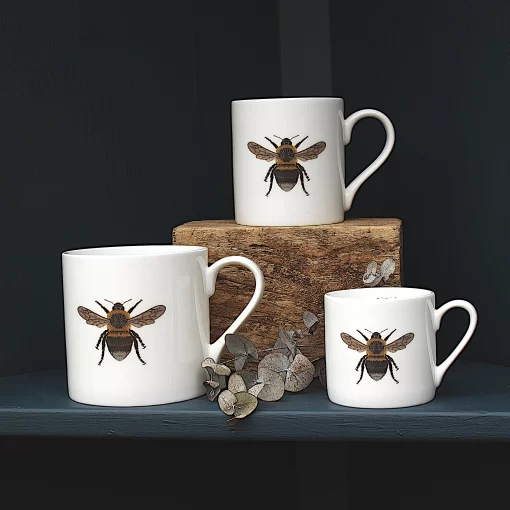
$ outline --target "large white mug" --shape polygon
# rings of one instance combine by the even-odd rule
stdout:
[[[412,406],[425,403],[433,399],[445,373],[472,337],[477,323],[477,312],[469,302],[461,300],[450,301],[436,310],[434,292],[427,290],[397,287],[383,287],[329,292],[325,296],[325,327],[327,390],[329,399],[336,404],[352,407],[375,408],[390,408]],[[436,332],[439,328],[443,315],[452,308],[463,308],[469,313],[470,321],[468,329],[461,341],[444,362],[436,366]]]
[[[157,245],[95,248],[66,251],[62,255],[68,388],[70,398],[80,403],[108,406],[142,406],[178,402],[205,394],[204,382],[206,374],[200,363],[207,357],[219,360],[225,344],[225,335],[237,331],[259,304],[264,291],[264,278],[258,266],[248,258],[235,256],[223,258],[208,268],[208,249],[203,247]],[[229,265],[239,265],[248,268],[255,276],[255,290],[252,298],[244,310],[219,339],[210,345],[209,298],[214,292],[217,275],[220,269]]]
[[[261,226],[294,226],[328,224],[344,221],[344,213],[350,209],[355,195],[361,184],[377,170],[388,157],[394,145],[395,135],[393,127],[387,116],[377,110],[363,109],[344,119],[344,101],[340,98],[291,98],[240,100],[232,102],[233,172],[234,186],[235,219],[238,224]],[[344,148],[350,141],[353,127],[361,118],[374,117],[382,123],[386,131],[386,143],[380,154],[346,189]]]

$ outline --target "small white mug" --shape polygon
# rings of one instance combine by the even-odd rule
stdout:
[[[329,399],[334,403],[351,407],[374,408],[391,408],[412,406],[426,403],[433,399],[446,371],[471,339],[477,324],[477,312],[469,302],[460,300],[450,301],[436,310],[434,292],[427,290],[397,287],[383,287],[330,292],[325,295],[325,323],[327,390]],[[436,334],[443,315],[452,308],[463,308],[469,313],[470,323],[466,333],[458,345],[443,363],[436,367]]]
[[[219,360],[225,344],[225,335],[236,332],[257,307],[263,295],[264,279],[259,267],[252,261],[244,257],[233,256],[224,258],[208,267],[208,251],[205,247],[156,245],[96,248],[67,251],[62,254],[68,386],[70,398],[80,403],[108,406],[142,406],[171,403],[190,399],[205,394],[204,382],[206,373],[200,364],[207,357]],[[220,269],[229,265],[240,265],[249,269],[255,276],[255,290],[252,298],[242,313],[217,341],[210,345],[209,297],[214,294],[217,275]]]
[[[343,221],[345,212],[351,208],[353,199],[361,184],[377,170],[388,157],[394,145],[395,137],[394,128],[386,115],[374,109],[363,109],[344,119],[344,101],[340,98],[292,98],[241,100],[232,102],[233,171],[234,185],[235,219],[238,224],[258,226],[295,226],[329,224]],[[380,155],[346,188],[345,179],[344,147],[350,142],[352,129],[359,120],[366,117],[373,117],[381,121],[386,131],[386,143]]]

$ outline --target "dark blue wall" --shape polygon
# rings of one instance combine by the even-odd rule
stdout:
[[[361,188],[348,217],[395,216],[404,220],[404,285],[435,289],[439,305],[453,298],[467,299],[477,307],[480,318],[478,330],[463,357],[510,365],[510,344],[506,337],[510,279],[508,264],[509,237],[508,192],[510,185],[510,163],[508,115],[510,110],[509,23],[510,3],[505,0],[465,0],[421,2],[383,2],[370,0],[362,2],[331,2],[331,39],[334,95],[344,96],[348,115],[361,108],[379,108],[392,119],[396,130],[396,144],[390,160]],[[363,120],[354,129],[351,143],[346,152],[348,181],[371,162],[383,145],[384,131],[376,120]],[[466,312],[452,311],[446,315],[438,335],[438,351],[443,359],[459,340],[468,323]]]
[[[92,1],[56,2],[21,2],[5,0],[0,7],[1,24],[0,35],[0,170],[2,177],[2,246],[0,264],[4,269],[0,304],[4,315],[4,341],[0,364],[0,374],[64,367],[64,348],[60,252],[77,247],[120,244],[171,243],[171,228],[187,220],[233,217],[231,157],[230,104],[232,98],[279,95],[280,87],[277,5],[269,1],[251,3]]]

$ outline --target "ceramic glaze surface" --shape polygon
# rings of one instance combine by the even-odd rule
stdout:
[[[392,287],[360,289],[333,292],[325,294],[326,357],[328,396],[333,403],[351,407],[382,408],[406,407],[425,403],[433,399],[446,371],[469,341],[476,327],[477,315],[475,308],[469,303],[461,300],[452,301],[435,310],[435,294],[427,290]],[[456,348],[441,365],[436,366],[436,332],[439,328],[442,316],[448,310],[456,307],[463,308],[469,313],[470,323],[466,333]]]
[[[179,246],[135,246],[91,249],[66,252],[62,254],[68,386],[70,398],[81,403],[110,406],[138,406],[169,403],[190,399],[204,394],[205,372],[200,363],[206,356],[219,360],[225,341],[225,333],[235,333],[258,305],[262,297],[264,286],[262,273],[255,263],[243,257],[225,257],[208,268],[208,252],[206,248]],[[247,307],[230,327],[214,344],[210,344],[209,313],[209,298],[214,292],[217,274],[220,269],[231,264],[245,266],[255,275],[255,292]],[[123,304],[126,311],[142,299],[131,314],[131,319],[119,318],[111,319],[108,325],[101,324],[101,317],[108,317],[97,301],[110,310],[120,305],[109,304],[106,299]],[[104,357],[100,365],[101,353],[100,335],[108,329],[110,336],[106,339]],[[154,310],[152,317],[142,315],[148,310]],[[141,341],[136,342],[130,332],[138,335]],[[110,326],[113,321],[117,329]]]
[[[283,98],[234,101],[232,105],[233,167],[234,177],[235,221],[240,224],[259,226],[291,226],[329,224],[344,221],[344,212],[349,210],[353,199],[361,184],[381,166],[392,150],[395,138],[394,129],[389,119],[383,113],[370,109],[361,110],[344,119],[344,101],[340,98]],[[380,155],[346,188],[345,183],[345,170],[344,147],[350,142],[352,130],[357,121],[367,117],[374,117],[381,121],[386,131],[386,143]]]

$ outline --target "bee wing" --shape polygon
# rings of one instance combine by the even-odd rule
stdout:
[[[405,349],[408,344],[414,339],[414,333],[407,333],[401,337],[386,346],[386,349],[390,352],[397,352],[397,351]]]
[[[386,281],[387,281],[390,275],[394,273],[395,269],[395,261],[391,258],[387,258],[381,265],[380,272],[385,282]]]
[[[80,305],[77,310],[80,316],[85,320],[87,324],[92,325],[98,327],[105,327],[108,323],[108,319]]]
[[[128,322],[130,325],[138,328],[155,323],[155,321],[165,313],[166,309],[165,305],[158,305],[134,317],[130,318]]]
[[[257,159],[265,160],[266,161],[270,161],[274,160],[278,155],[274,152],[269,150],[258,144],[254,142],[248,142],[248,149],[255,155]]]
[[[326,147],[326,142],[319,142],[304,150],[297,153],[296,156],[299,160],[304,161],[312,160],[313,159],[317,159],[320,153],[324,151]]]
[[[355,350],[359,352],[365,352],[367,348],[367,346],[350,335],[346,333],[341,333],[341,337],[344,342],[346,343],[349,348]]]

